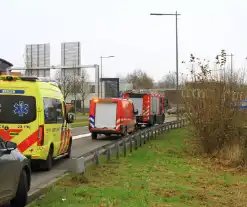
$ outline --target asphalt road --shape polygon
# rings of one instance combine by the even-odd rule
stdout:
[[[43,186],[49,183],[53,180],[62,175],[67,171],[68,167],[68,160],[64,159],[61,159],[55,163],[52,170],[47,172],[40,171],[38,172],[33,172],[32,175],[32,179],[31,188],[29,194],[31,194],[38,190],[43,188]],[[72,151],[72,157],[79,157],[95,149],[111,142],[117,138],[111,137],[103,137],[98,140],[92,140],[90,135],[86,136],[82,138],[78,138],[73,140]],[[89,134],[88,127],[78,127],[72,129],[73,136],[77,136],[83,134]],[[168,122],[176,120],[176,118],[174,117],[168,117],[170,118],[166,118],[166,122]]]
[[[78,127],[72,128],[72,132],[73,136],[77,136],[78,135],[90,133],[88,129],[88,126],[83,126],[85,127]]]

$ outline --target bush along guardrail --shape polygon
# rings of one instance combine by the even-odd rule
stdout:
[[[145,144],[152,139],[156,139],[157,136],[163,133],[172,129],[184,127],[187,123],[186,119],[181,119],[183,120],[169,122],[144,129],[127,136],[120,140],[117,140],[116,142],[108,144],[102,147],[100,147],[80,157],[76,158],[71,158],[70,160],[69,171],[73,172],[74,173],[81,173],[85,172],[87,166],[93,163],[97,164],[96,165],[100,164],[100,157],[104,155],[106,156],[106,160],[108,161],[112,158],[112,154],[115,154],[115,158],[119,158],[121,153],[125,158],[128,150],[131,154],[134,150],[137,150],[139,146],[140,147]]]

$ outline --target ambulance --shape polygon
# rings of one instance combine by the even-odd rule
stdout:
[[[48,81],[42,81],[35,77],[4,75],[6,76],[0,76],[0,136],[6,141],[12,141],[16,143],[20,152],[21,152],[27,157],[31,159],[31,162],[46,170],[50,170],[52,167],[53,160],[63,157],[70,157],[72,144],[72,138],[71,131],[68,124],[73,122],[73,115],[68,116],[66,112],[66,105],[64,101],[63,95],[57,85]]]
[[[97,139],[97,134],[102,134],[108,136],[112,134],[116,134],[119,135],[124,136],[135,131],[136,129],[136,119],[135,114],[139,113],[134,108],[133,101],[119,98],[113,98],[97,99],[97,98],[90,101],[89,124],[89,130],[91,133],[93,139]]]

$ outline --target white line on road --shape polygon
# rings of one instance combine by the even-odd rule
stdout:
[[[73,140],[79,139],[87,137],[91,135],[91,133],[87,133],[89,134],[83,134],[75,136],[72,137]]]

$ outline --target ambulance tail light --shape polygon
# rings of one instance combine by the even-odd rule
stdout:
[[[43,146],[44,144],[44,125],[40,125],[38,131],[38,142],[37,140],[38,146]]]

